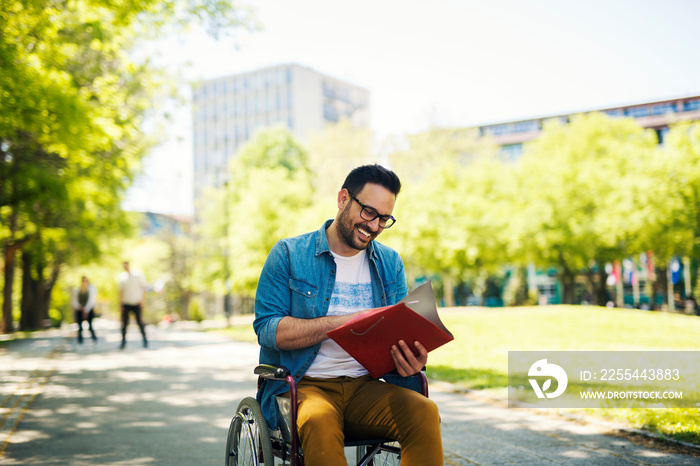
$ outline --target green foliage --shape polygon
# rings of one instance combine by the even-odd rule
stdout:
[[[607,261],[620,258],[635,251],[630,250],[631,240],[639,232],[637,223],[631,223],[627,214],[635,211],[638,204],[638,184],[646,175],[641,167],[645,167],[652,158],[656,145],[652,132],[644,132],[633,119],[614,119],[596,113],[576,116],[566,127],[552,121],[545,127],[540,137],[529,145],[521,162],[519,191],[512,225],[517,229],[515,235],[521,239],[520,256],[541,265],[563,265],[573,270],[584,269],[593,260]]]
[[[540,137],[527,145],[523,158],[515,162],[502,162],[492,141],[466,131],[433,130],[406,138],[408,143],[387,156],[404,183],[394,213],[399,223],[379,239],[401,252],[411,279],[423,276],[446,277],[446,291],[450,281],[470,280],[476,286],[488,276],[502,274],[506,265],[521,271],[530,263],[560,271],[566,302],[573,302],[574,275],[585,272],[596,296],[604,296],[605,272],[596,272],[604,265],[651,249],[661,264],[676,254],[697,256],[700,234],[699,125],[687,123],[671,128],[663,147],[658,147],[654,131],[643,130],[633,119],[613,118],[594,113],[574,116],[568,125],[548,121]],[[324,207],[351,168],[372,161],[368,133],[343,122],[311,138],[308,155],[282,127],[259,133],[232,163],[229,191],[218,190],[205,204],[207,260],[201,274],[207,283],[219,283],[217,289],[253,290],[264,257],[277,239],[315,229],[333,211]],[[535,299],[522,276],[519,283],[508,288],[510,303]]]
[[[461,132],[433,131],[410,139],[411,145],[407,150],[391,155],[392,164],[398,164],[397,172],[403,181],[403,187],[395,208],[396,225],[382,239],[402,252],[408,268],[416,270],[415,274],[446,275],[461,279],[484,270],[493,270],[505,262],[503,236],[507,219],[502,204],[507,194],[509,170],[496,159],[494,146],[486,141],[480,141],[472,134]]]
[[[163,33],[180,31],[189,24],[203,24],[212,32],[253,22],[247,10],[219,0],[117,1],[80,0],[45,2],[9,0],[0,3],[0,21],[4,25],[0,37],[0,151],[0,246],[5,252],[5,272],[12,276],[15,256],[20,249],[31,251],[36,259],[32,267],[41,287],[51,290],[62,265],[69,260],[76,264],[88,262],[99,255],[107,237],[127,233],[129,224],[120,206],[123,195],[140,168],[140,161],[155,141],[143,130],[149,117],[151,127],[159,104],[172,95],[176,85],[165,73],[134,52],[134,46],[144,39],[157,38]],[[11,331],[8,317],[12,312],[10,286],[4,294],[2,331]],[[39,270],[52,269],[51,278],[43,277]]]
[[[674,254],[700,257],[700,122],[685,122],[673,126],[668,133],[664,146],[650,168],[655,173],[654,184],[649,189],[646,205],[648,213],[644,219],[647,223],[647,233],[644,237],[649,245],[662,260],[668,260]]]
[[[267,255],[276,241],[318,229],[323,221],[334,217],[337,211],[335,198],[347,174],[354,167],[371,162],[371,135],[368,130],[355,128],[348,121],[342,121],[312,136],[308,151],[297,142],[286,128],[274,127],[257,133],[240,151],[230,164],[230,180],[226,188],[208,190],[196,207],[201,220],[197,228],[195,276],[199,279],[196,286],[221,294],[232,292],[242,295],[252,295]]]
[[[51,326],[54,327],[60,327],[63,323],[65,319],[61,311],[57,308],[52,307],[49,311],[49,317],[51,322]]]
[[[232,290],[243,295],[253,295],[259,275],[267,255],[272,247],[279,239],[304,233],[301,228],[304,217],[300,214],[310,207],[313,195],[307,163],[307,154],[286,129],[279,127],[259,133],[241,149],[240,155],[232,162],[232,179],[227,189],[228,201],[225,206],[225,217],[228,221],[227,228],[228,243],[225,250],[228,256],[229,277]]]
[[[276,126],[264,130],[260,130],[255,133],[249,142],[243,145],[238,152],[237,157],[231,160],[231,170],[234,178],[244,176],[248,170],[261,169],[270,169],[283,168],[290,174],[301,171],[308,173],[308,154],[294,139],[291,133],[283,126]]]
[[[347,174],[353,169],[361,165],[378,162],[372,152],[372,133],[369,129],[356,127],[348,120],[343,118],[337,124],[329,125],[319,132],[311,135],[308,142],[308,166],[312,173],[311,181],[313,185],[317,204],[331,206]],[[320,221],[330,217],[321,215]],[[315,226],[320,222],[314,222]]]
[[[198,300],[194,300],[190,302],[188,313],[190,320],[200,323],[205,319],[205,315],[201,305]]]
[[[228,241],[228,210],[229,206],[226,200],[226,190],[210,188],[205,190],[202,198],[197,200],[197,209],[199,221],[195,227],[195,232],[197,239],[195,246],[195,254],[196,258],[194,276],[194,288],[199,289],[206,289],[214,293],[223,294],[231,290],[227,283],[228,277],[228,255],[227,251]]]

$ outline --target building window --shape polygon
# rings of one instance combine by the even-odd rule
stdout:
[[[334,122],[338,122],[339,118],[338,112],[336,108],[331,103],[327,102],[328,103],[324,103],[323,110],[323,116],[326,121]]]
[[[693,100],[684,102],[683,109],[684,112],[695,111],[700,110],[700,99],[696,99],[698,100]]]
[[[491,126],[486,128],[486,131],[490,134],[496,136],[507,134],[510,132],[508,124],[500,124],[502,125],[497,125]]]
[[[524,132],[537,131],[539,128],[538,122],[535,120],[528,121],[514,122],[512,132],[515,133]]]
[[[629,117],[637,118],[649,116],[649,110],[648,106],[640,106],[638,107],[633,107],[625,109],[624,114]]]
[[[669,113],[674,113],[675,111],[675,107],[674,105],[669,103],[664,103],[666,104],[657,104],[652,106],[651,109],[651,114],[654,115],[663,115]]]

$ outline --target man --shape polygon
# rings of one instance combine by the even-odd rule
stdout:
[[[126,342],[126,333],[129,320],[129,314],[133,312],[143,338],[143,347],[146,348],[148,343],[142,318],[143,301],[146,293],[146,284],[144,276],[138,271],[131,272],[129,261],[123,262],[124,272],[120,273],[119,282],[119,302],[121,311],[122,329],[121,327],[122,339],[120,349],[124,349]]]
[[[351,170],[337,196],[338,211],[334,220],[328,220],[319,231],[279,241],[271,250],[261,274],[256,295],[254,327],[261,347],[260,362],[287,366],[297,381],[298,397],[298,430],[307,466],[346,464],[343,443],[345,437],[381,437],[399,440],[402,450],[402,465],[442,465],[443,461],[439,414],[435,403],[416,392],[371,378],[363,367],[327,336],[327,332],[343,324],[364,310],[394,304],[401,300],[408,292],[402,260],[396,252],[376,242],[376,237],[396,221],[391,215],[401,186],[399,179],[393,172],[377,165],[367,165]],[[427,363],[427,352],[420,342],[402,342],[392,349],[392,356],[401,377],[416,374]],[[288,391],[285,382],[265,380],[258,393],[265,417],[273,429],[278,425],[274,396]],[[416,346],[417,358],[409,346]]]

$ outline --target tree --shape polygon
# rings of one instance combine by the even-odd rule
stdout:
[[[372,132],[367,128],[360,128],[355,126],[348,120],[343,118],[338,123],[326,126],[323,130],[311,136],[307,145],[309,158],[308,165],[311,172],[314,189],[319,204],[323,205],[336,196],[347,174],[353,169],[359,166],[378,162],[378,157],[372,153]]]
[[[528,261],[543,266],[556,266],[562,285],[564,303],[575,302],[574,277],[581,270],[592,270],[595,264],[599,272],[599,279],[590,284],[597,288],[598,303],[603,304],[606,279],[604,265],[616,259],[622,259],[634,251],[634,239],[640,232],[641,224],[629,221],[629,213],[634,211],[640,199],[638,185],[648,161],[652,159],[656,146],[653,132],[643,130],[633,119],[612,119],[602,114],[595,113],[576,116],[565,126],[554,121],[547,124],[539,138],[527,146],[520,168],[519,194],[513,209],[515,215],[512,224],[516,230],[520,261]]]
[[[495,147],[489,141],[478,141],[472,133],[458,131],[435,130],[409,138],[410,146],[404,150],[390,154],[390,161],[403,181],[403,188],[396,205],[397,226],[385,233],[384,242],[396,246],[414,275],[436,275],[441,277],[445,288],[445,298],[448,305],[452,303],[452,283],[464,279],[469,272],[475,275],[492,271],[504,259],[497,255],[503,248],[496,245],[500,240],[500,222],[493,217],[500,211],[496,206],[501,200],[501,180],[506,171],[495,157]]]
[[[256,133],[252,139],[241,148],[238,155],[231,163],[232,179],[228,186],[228,236],[229,266],[232,288],[236,292],[245,295],[253,294],[266,257],[273,245],[281,238],[298,235],[305,231],[303,212],[311,207],[313,192],[308,165],[308,154],[295,140],[286,128],[275,127]]]
[[[674,296],[672,284],[667,277],[667,265],[674,256],[691,257],[696,258],[700,257],[700,168],[700,122],[684,122],[671,126],[663,145],[648,168],[649,179],[643,189],[644,201],[643,207],[638,214],[639,222],[644,222],[646,226],[639,236],[638,249],[652,251],[659,268],[660,286],[654,287],[654,292],[666,293],[670,310],[674,308]],[[691,269],[684,272],[691,273]]]
[[[34,289],[30,280],[44,280],[32,264],[43,267],[51,251],[53,277],[68,254],[77,257],[99,252],[100,238],[121,228],[119,204],[122,196],[138,169],[139,162],[152,142],[142,132],[144,119],[170,87],[170,82],[146,60],[139,60],[130,55],[138,39],[152,37],[172,26],[182,28],[190,21],[204,23],[215,31],[242,23],[246,18],[230,3],[211,0],[133,2],[129,0],[110,1],[90,0],[41,2],[9,0],[0,4],[0,19],[3,23],[0,39],[0,150],[0,214],[3,226],[0,235],[5,270],[2,332],[12,331],[12,288],[16,252],[41,238],[59,251],[36,246],[34,250],[46,254],[42,259],[27,253],[25,267],[32,276],[25,281],[27,290]],[[27,304],[27,312],[34,307]]]
[[[208,191],[203,207],[200,225],[198,231],[198,245],[199,265],[207,287],[224,294],[232,292],[239,296],[249,297],[254,294],[258,278],[270,249],[279,239],[300,234],[307,231],[313,208],[314,189],[312,185],[307,152],[292,136],[286,128],[280,126],[257,131],[251,140],[241,147],[236,157],[230,161],[230,180],[226,186]]]

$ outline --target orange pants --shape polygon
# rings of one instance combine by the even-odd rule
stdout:
[[[419,393],[365,376],[358,378],[343,377],[330,379],[303,377],[297,385],[299,403],[297,425],[306,466],[346,465],[343,442],[345,437],[349,439],[374,438],[389,438],[399,441],[402,450],[401,465],[430,466],[443,464],[443,453],[438,409],[435,403]]]

